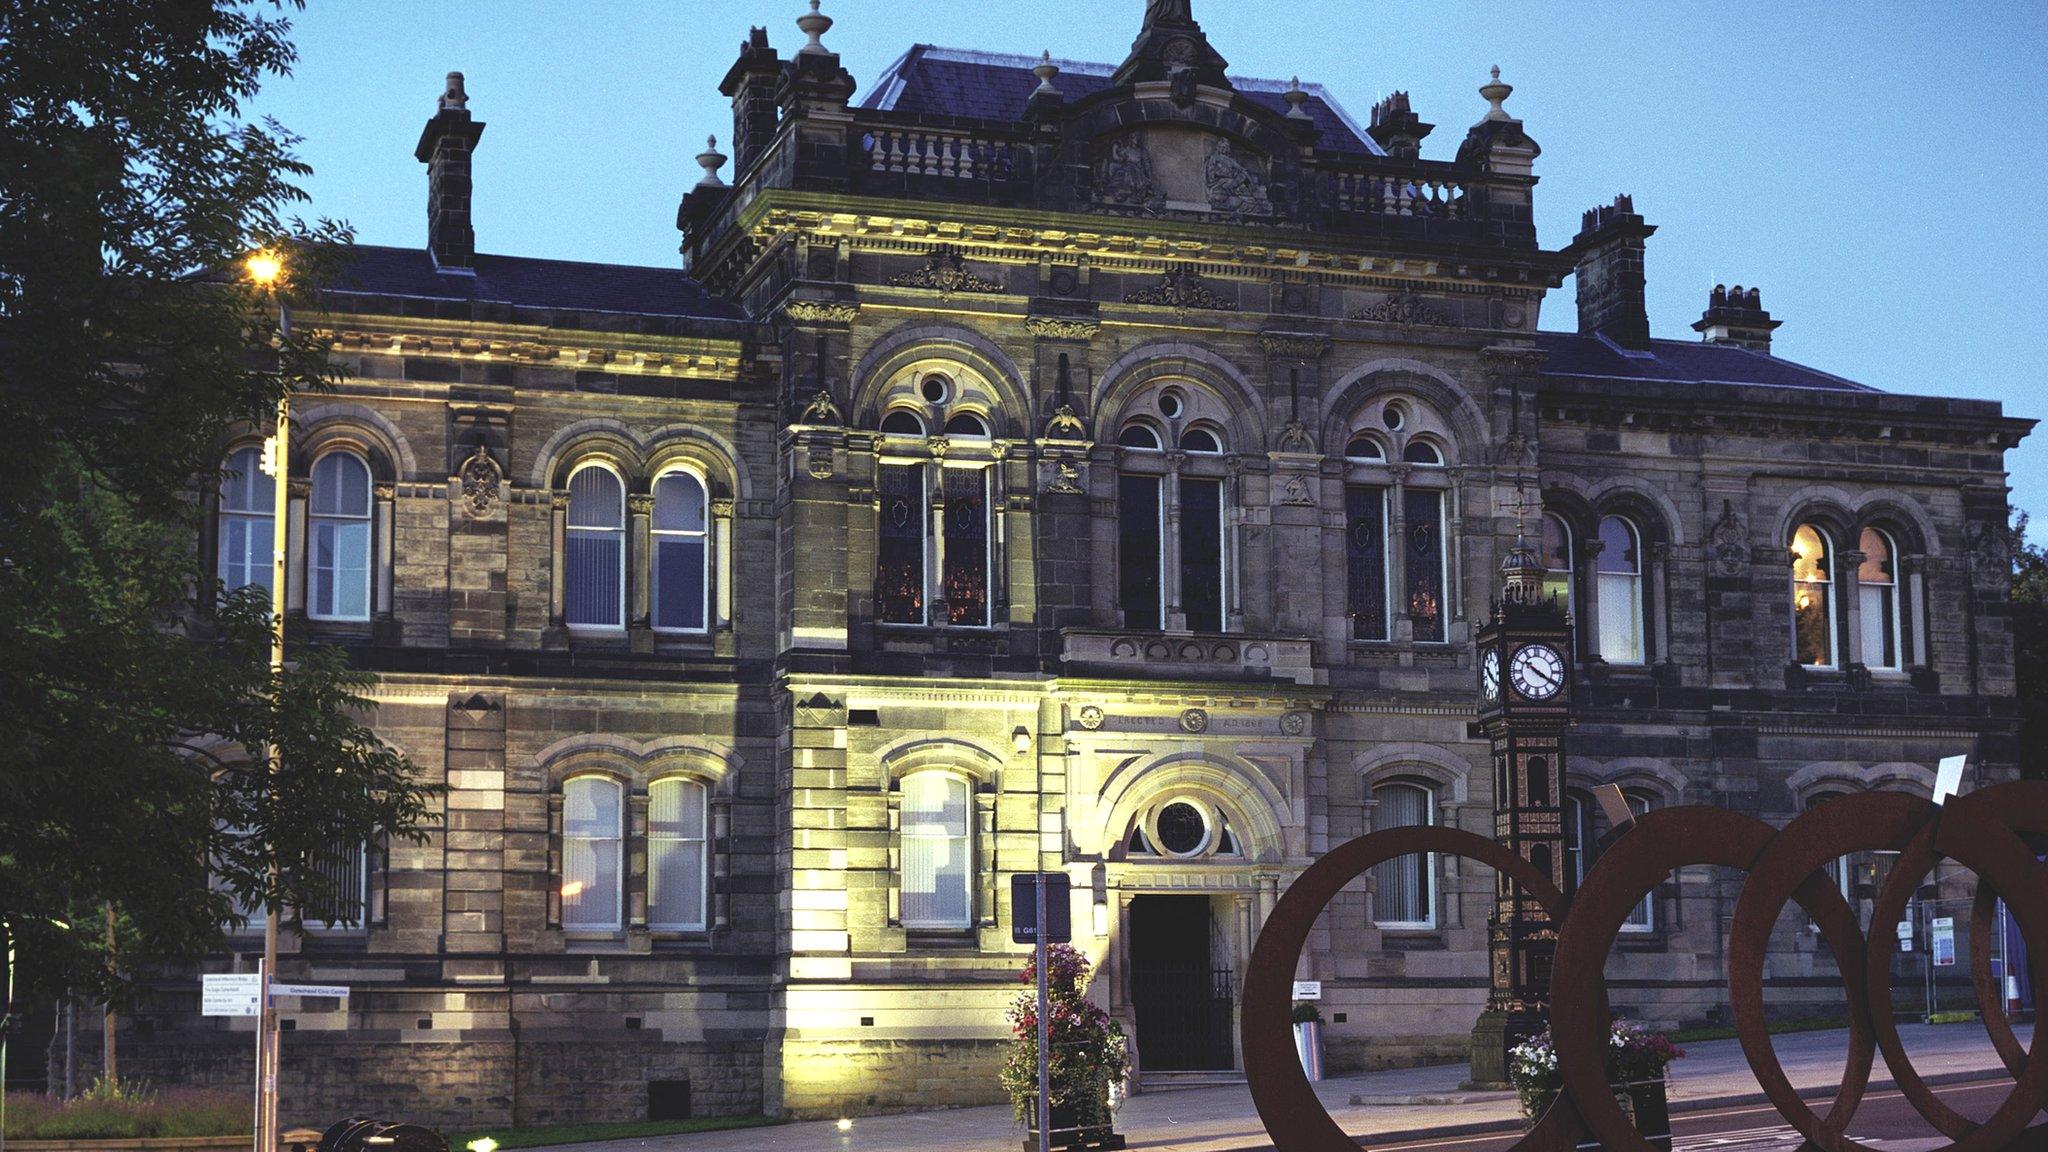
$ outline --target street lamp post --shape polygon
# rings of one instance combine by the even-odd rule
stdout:
[[[255,1152],[277,1152],[277,1083],[280,1063],[278,1018],[271,993],[278,956],[278,911],[274,899],[266,899],[263,955],[260,965]],[[287,385],[280,393],[270,451],[264,454],[273,478],[270,669],[274,686],[282,675],[285,658],[285,595],[289,491],[288,468],[290,417],[290,391]],[[277,285],[284,269],[280,256],[261,250],[249,256],[245,267],[253,283],[273,293],[278,306],[280,341],[290,340],[290,314]],[[273,795],[279,767],[277,748],[273,745],[263,753]],[[274,894],[279,874],[274,849],[269,854],[269,886]]]

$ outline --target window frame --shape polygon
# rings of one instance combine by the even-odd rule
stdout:
[[[1619,932],[1634,935],[1652,934],[1658,931],[1657,899],[1657,887],[1653,886],[1628,912],[1619,928]],[[1658,802],[1657,796],[1639,790],[1625,789],[1623,795],[1633,815],[1638,818],[1656,810]]]
[[[975,781],[971,776],[956,770],[939,767],[914,770],[899,777],[896,785],[898,793],[897,861],[898,924],[912,933],[971,933],[977,922],[975,899],[979,870],[976,848]],[[957,834],[949,830],[936,836],[918,833],[917,840],[940,840],[959,847],[963,857],[959,894],[964,915],[956,921],[933,918],[914,918],[908,914],[910,844],[913,838],[910,801],[916,781],[939,780],[959,789],[961,821]],[[937,882],[939,874],[935,868],[933,886],[928,896],[937,905],[942,894]]]
[[[1374,801],[1369,822],[1374,832],[1395,827],[1436,826],[1438,822],[1437,803],[1438,786],[1435,782],[1408,777],[1398,777],[1381,781],[1371,786],[1369,794]],[[1396,920],[1385,918],[1379,870],[1409,857],[1396,858],[1374,868],[1373,927],[1383,931],[1433,931],[1439,926],[1436,853],[1424,853],[1419,867],[1420,901],[1427,915],[1422,920]],[[1423,794],[1422,824],[1381,825],[1379,815],[1385,804],[1381,794],[1402,788]]]
[[[1347,630],[1349,641],[1360,643],[1386,643],[1392,641],[1396,599],[1393,586],[1393,562],[1391,533],[1393,486],[1382,483],[1352,482],[1345,482],[1345,607],[1350,626]],[[1353,524],[1351,501],[1353,492],[1377,494],[1379,507],[1380,635],[1363,637],[1359,633],[1359,605],[1351,600],[1355,584],[1351,553],[1351,536]]]
[[[649,492],[652,503],[649,517],[648,582],[649,628],[658,634],[699,636],[711,632],[715,604],[711,488],[707,477],[697,469],[675,463],[664,468],[653,478]],[[701,590],[700,627],[681,627],[660,624],[663,602],[661,553],[664,541],[687,542],[694,539],[700,546]],[[660,528],[660,504],[663,481],[675,476],[686,476],[696,484],[702,527],[697,530]]]
[[[575,587],[574,566],[564,557],[563,623],[571,630],[599,634],[620,634],[626,632],[628,621],[628,572],[632,564],[628,508],[628,487],[624,473],[608,460],[590,459],[576,463],[568,472],[567,487],[570,494],[564,522],[564,550],[568,550],[569,540],[579,535],[590,537],[600,535],[615,536],[619,544],[616,576],[617,624],[578,621],[571,618]],[[576,519],[575,479],[584,472],[593,469],[602,471],[610,476],[617,489],[617,527],[577,526]]]
[[[1816,520],[1802,520],[1796,523],[1787,545],[1788,551],[1794,558],[1787,569],[1791,595],[1789,616],[1793,661],[1801,667],[1814,671],[1838,671],[1843,666],[1839,620],[1839,554],[1827,529]],[[1812,663],[1805,661],[1799,647],[1799,597],[1802,586],[1823,588],[1825,597],[1824,615],[1827,623],[1827,651],[1823,662]],[[1821,544],[1820,561],[1824,565],[1825,579],[1803,581],[1799,577],[1799,555],[1793,550],[1800,532],[1810,529]]]
[[[343,447],[319,453],[308,470],[309,489],[306,502],[305,609],[308,620],[335,623],[367,623],[374,615],[377,559],[375,476],[369,460],[359,452]],[[360,571],[362,614],[324,613],[316,609],[321,599],[321,567],[317,561],[321,528],[331,525],[360,526],[363,542],[363,563]],[[350,461],[362,472],[363,502],[361,515],[318,511],[321,489],[320,470],[332,460]],[[332,590],[340,600],[341,571],[338,565],[325,570],[334,573]]]
[[[1569,519],[1559,511],[1545,509],[1539,517],[1539,535],[1537,550],[1539,557],[1545,561],[1545,581],[1547,587],[1561,577],[1563,588],[1563,599],[1566,610],[1577,616],[1576,596],[1577,588],[1575,564],[1577,553],[1575,546],[1575,533]],[[1546,533],[1548,525],[1555,525],[1562,536],[1562,568],[1550,567]]]
[[[1903,590],[1900,567],[1900,554],[1896,534],[1871,523],[1862,527],[1858,534],[1858,551],[1867,558],[1858,565],[1858,608],[1861,633],[1859,640],[1861,663],[1873,672],[1902,673],[1907,665],[1904,625]],[[1888,591],[1888,608],[1881,616],[1880,649],[1887,640],[1893,654],[1893,661],[1882,663],[1873,661],[1869,648],[1870,615],[1865,594],[1866,589],[1883,589]],[[1886,549],[1890,574],[1885,581],[1870,581],[1865,578],[1864,569],[1870,562],[1866,538],[1874,534]]]
[[[1409,563],[1413,556],[1405,557],[1403,565],[1404,584],[1398,604],[1411,622],[1411,643],[1445,646],[1452,642],[1451,603],[1456,593],[1451,584],[1449,524],[1453,489],[1445,486],[1405,484],[1402,489],[1403,500],[1411,500],[1420,495],[1433,494],[1436,499],[1435,549],[1438,595],[1438,620],[1442,636],[1426,638],[1414,634],[1413,585],[1416,568]],[[1415,525],[1403,508],[1402,523],[1406,537],[1401,545],[1413,551],[1412,535]]]
[[[276,499],[273,479],[261,470],[262,448],[253,442],[234,447],[227,455],[222,470],[236,473],[233,477],[223,476],[216,491],[215,526],[215,577],[229,594],[253,585],[262,587],[274,597],[275,558],[277,521]],[[242,567],[256,578],[233,584],[227,572],[227,526],[231,523],[244,524],[250,529],[260,525],[268,543],[259,559],[250,557],[248,544],[243,547]],[[230,506],[228,499],[228,487],[247,478],[252,486],[251,491],[268,495],[270,507],[266,510]],[[234,463],[246,453],[250,459],[246,472]],[[246,539],[254,540],[255,533],[247,530]]]
[[[627,843],[630,832],[630,791],[626,782],[611,774],[599,772],[583,772],[563,778],[559,788],[563,807],[561,831],[561,859],[555,879],[561,908],[559,920],[562,931],[573,934],[614,935],[625,930],[628,877]],[[615,885],[609,923],[570,923],[570,893],[566,892],[571,846],[575,842],[612,845]],[[570,789],[580,785],[608,787],[616,796],[616,817],[612,836],[578,836],[570,833]]]
[[[1639,525],[1629,516],[1617,512],[1603,513],[1596,524],[1596,538],[1603,544],[1594,564],[1596,612],[1598,611],[1598,657],[1606,663],[1633,667],[1647,664],[1650,657],[1646,627],[1645,537]],[[1632,656],[1611,654],[1609,621],[1610,589],[1625,588],[1628,613],[1626,623]],[[1618,524],[1627,535],[1630,552],[1633,556],[1632,567],[1626,570],[1606,568],[1604,564],[1620,562],[1607,560],[1609,548],[1605,529],[1610,522]]]
[[[705,780],[689,774],[672,774],[651,780],[648,785],[648,813],[646,837],[647,923],[649,931],[659,933],[700,934],[709,931],[712,920],[712,788]],[[657,919],[660,898],[658,844],[684,846],[668,850],[686,850],[693,844],[698,866],[698,891],[700,920],[694,923]],[[655,829],[656,790],[669,787],[695,789],[700,799],[696,836],[675,836],[657,833]]]

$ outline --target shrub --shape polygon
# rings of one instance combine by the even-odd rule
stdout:
[[[1617,1021],[1610,1030],[1607,1076],[1611,1085],[1663,1079],[1670,1062],[1685,1057],[1684,1050],[1673,1045],[1665,1034],[1647,1029],[1632,1021]],[[1524,1116],[1532,1123],[1541,1117],[1561,1090],[1557,1059],[1548,1030],[1509,1050],[1508,1072]]]
[[[137,1081],[114,1083],[98,1081],[79,1097],[68,1101],[39,1094],[10,1094],[7,1101],[7,1135],[21,1139],[126,1139],[236,1135],[249,1132],[252,1119],[250,1098],[246,1093],[183,1087],[158,1089]]]

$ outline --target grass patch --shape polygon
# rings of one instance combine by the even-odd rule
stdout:
[[[733,1116],[674,1121],[647,1121],[612,1123],[572,1124],[481,1130],[449,1135],[449,1146],[455,1152],[461,1152],[471,1141],[487,1136],[495,1140],[499,1149],[520,1149],[565,1144],[703,1132],[777,1125],[781,1120],[760,1116]]]
[[[1778,1020],[1767,1023],[1767,1033],[1774,1035],[1846,1029],[1850,1026],[1847,1018],[1828,1017]],[[1674,1043],[1697,1042],[1738,1038],[1736,1029],[1732,1024],[1703,1026],[1675,1030],[1667,1034]]]
[[[10,1093],[6,1102],[6,1136],[17,1139],[127,1139],[226,1136],[250,1133],[251,1107],[247,1093],[193,1088],[155,1088],[127,1083],[112,1087],[97,1083],[82,1097],[67,1101],[37,1093]]]
[[[1936,1012],[1929,1016],[1927,1022],[1934,1025],[1975,1022],[1978,1018],[1978,1013],[1973,1010],[1958,1010],[1956,1011]]]

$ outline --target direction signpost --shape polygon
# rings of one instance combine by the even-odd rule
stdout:
[[[1038,1087],[1036,1110],[1039,1152],[1050,1152],[1049,1047],[1047,943],[1071,941],[1071,880],[1065,873],[1033,873],[1012,876],[1013,942],[1035,944]]]
[[[202,979],[202,1016],[255,1017],[260,1015],[261,973],[229,973],[225,974],[203,974]]]

